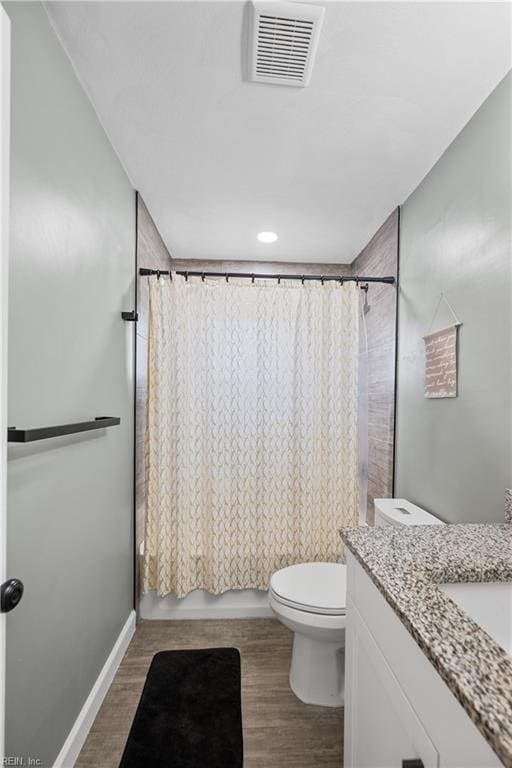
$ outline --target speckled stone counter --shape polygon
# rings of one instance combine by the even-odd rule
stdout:
[[[438,588],[437,584],[449,582],[512,581],[512,524],[482,525],[464,525],[357,528],[340,530],[343,540],[369,576],[507,768],[512,768],[512,658],[501,647]]]

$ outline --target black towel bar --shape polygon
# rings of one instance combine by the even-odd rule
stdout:
[[[8,428],[7,433],[7,438],[8,442],[24,443],[88,431],[119,425],[120,421],[120,417],[96,417],[94,420],[68,424],[46,427],[27,429],[19,429],[15,427]]]

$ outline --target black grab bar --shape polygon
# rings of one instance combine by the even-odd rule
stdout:
[[[17,443],[25,443],[77,433],[100,429],[113,426],[119,425],[121,421],[119,417],[96,417],[94,420],[53,426],[27,429],[21,429],[14,427],[9,427],[7,431],[7,441]]]

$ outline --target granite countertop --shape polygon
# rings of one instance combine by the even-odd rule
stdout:
[[[512,580],[512,524],[456,524],[443,526],[343,528],[340,533],[346,545],[363,567],[391,607],[449,687],[505,766],[512,768],[512,657],[436,586],[442,582],[483,582]]]

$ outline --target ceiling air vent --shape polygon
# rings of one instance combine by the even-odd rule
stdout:
[[[253,16],[252,29],[252,44],[250,52],[250,80],[258,82],[304,87],[309,83],[325,11],[324,7],[291,2],[262,2],[254,1],[252,5]]]

